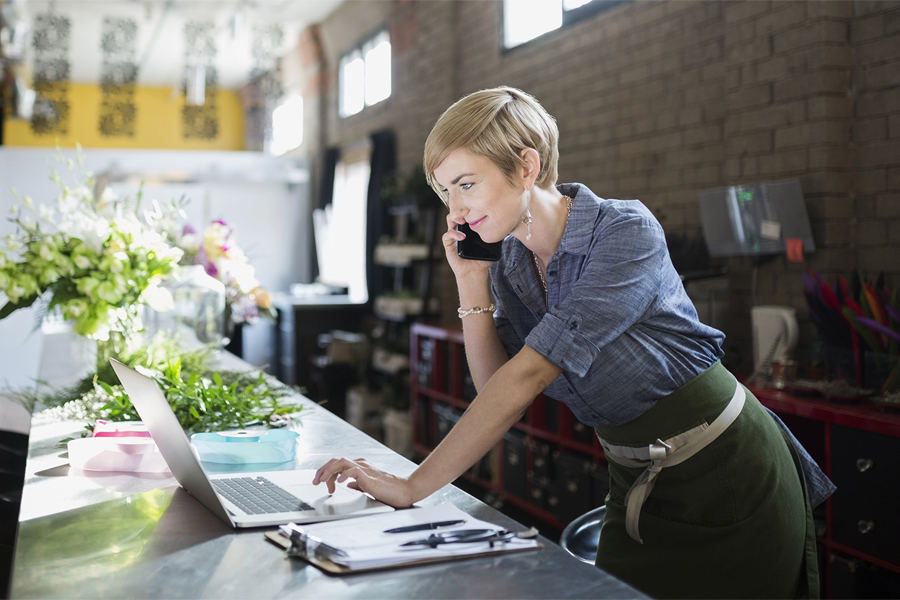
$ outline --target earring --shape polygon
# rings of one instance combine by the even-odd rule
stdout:
[[[526,224],[527,230],[526,236],[526,240],[530,240],[532,237],[531,228],[531,224],[533,220],[529,209],[527,209],[521,220],[522,223]]]
[[[526,236],[526,240],[530,240],[532,237],[531,229],[531,225],[533,221],[532,216],[530,212],[530,191],[529,191],[525,214],[522,216],[521,221],[522,223],[526,224],[527,231]]]

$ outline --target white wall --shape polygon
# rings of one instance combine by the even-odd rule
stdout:
[[[291,283],[310,282],[309,260],[310,210],[308,167],[301,159],[272,157],[250,152],[159,151],[143,150],[97,150],[84,150],[85,166],[96,174],[110,173],[114,181],[109,185],[120,194],[136,190],[140,181],[144,181],[144,208],[155,198],[162,202],[185,193],[192,199],[187,210],[189,219],[199,229],[211,220],[220,218],[235,226],[238,243],[248,255],[263,286],[273,291],[287,291]],[[10,190],[31,196],[36,203],[51,204],[58,194],[58,188],[49,178],[53,168],[71,183],[66,166],[54,160],[56,149],[0,147],[0,226],[0,238],[16,230],[5,218],[16,200]],[[34,309],[20,311],[0,322],[0,384],[5,380],[15,387],[27,385],[36,377],[41,341],[40,333],[29,336],[36,317]],[[245,357],[254,364],[272,363],[271,327],[264,324],[245,331]],[[63,150],[64,157],[75,158],[74,150]],[[7,300],[0,294],[0,306]]]

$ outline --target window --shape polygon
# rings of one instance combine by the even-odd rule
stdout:
[[[522,44],[551,31],[627,0],[503,0],[503,45],[508,49]]]
[[[292,95],[280,105],[273,110],[272,117],[272,140],[270,148],[270,152],[275,155],[282,155],[289,151],[299,147],[302,143],[303,137],[303,98],[299,95]]]
[[[382,31],[361,45],[341,57],[339,68],[339,104],[341,117],[346,117],[360,112],[367,106],[375,105],[391,95],[391,46],[388,31]]]
[[[332,203],[314,211],[315,238],[319,264],[319,282],[348,288],[350,302],[365,303],[368,298],[368,292],[366,274],[367,204],[370,169],[370,146],[366,144],[345,153],[336,167]]]

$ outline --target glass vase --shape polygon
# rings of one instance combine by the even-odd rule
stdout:
[[[175,278],[162,284],[172,293],[174,304],[173,310],[164,312],[150,311],[147,320],[149,333],[167,332],[173,336],[182,347],[189,349],[211,344],[221,347],[226,340],[224,336],[225,308],[225,288],[224,284],[206,273],[202,265],[180,266]]]
[[[110,331],[108,340],[97,340],[97,373],[100,373],[111,368],[109,361],[111,357],[119,360],[123,360],[123,355],[128,349],[130,344],[127,334],[121,331]]]
[[[109,358],[115,358],[122,361],[126,360],[127,355],[135,351],[141,345],[142,339],[143,323],[141,317],[142,305],[131,305],[112,309],[109,335],[105,340],[97,339],[97,347],[96,364],[98,373],[111,369]]]

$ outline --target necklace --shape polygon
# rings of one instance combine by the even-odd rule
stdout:
[[[538,258],[532,250],[532,255],[535,267],[537,271],[545,296],[545,302],[549,303],[548,286],[540,266]],[[567,196],[563,196],[566,202],[567,211],[566,224],[567,225],[570,216],[573,203],[573,199]],[[564,233],[565,235],[565,228]]]

